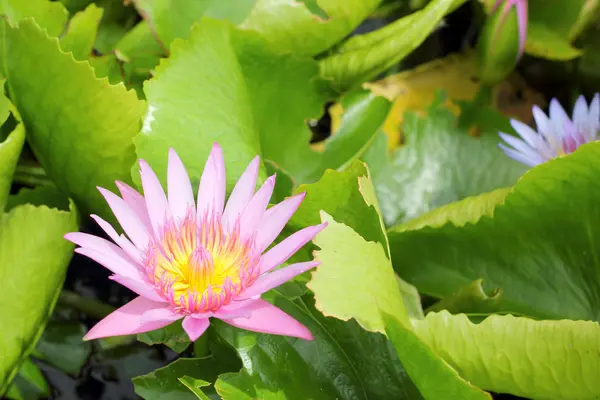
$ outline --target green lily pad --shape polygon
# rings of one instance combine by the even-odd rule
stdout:
[[[502,393],[508,393],[526,398],[568,400],[596,399],[600,394],[600,387],[597,383],[597,378],[600,373],[600,327],[597,322],[585,321],[537,321],[521,317],[492,315],[479,324],[471,323],[466,315],[453,315],[444,311],[428,314],[424,320],[412,322],[417,336],[426,343],[441,357],[460,372],[461,376],[480,387]]]
[[[71,54],[65,54],[59,47],[58,40],[50,37],[31,20],[27,20],[12,28],[6,21],[1,22],[0,29],[2,53],[12,55],[1,60],[0,74],[8,78],[6,85],[11,98],[26,128],[28,141],[41,165],[61,190],[69,195],[87,213],[91,211],[113,220],[112,214],[95,186],[99,186],[115,190],[114,180],[131,181],[129,171],[135,159],[132,137],[139,131],[141,117],[145,109],[145,103],[138,100],[134,92],[127,91],[123,85],[111,86],[106,79],[97,79],[88,63],[75,61]],[[40,63],[46,67],[39,69]]]
[[[600,215],[596,206],[600,195],[596,177],[600,172],[600,143],[591,143],[582,146],[572,154],[549,161],[530,170],[510,189],[481,195],[439,208],[419,218],[418,224],[401,225],[388,231],[394,267],[399,275],[417,287],[420,292],[437,297],[449,296],[477,279],[483,279],[484,290],[501,289],[502,295],[497,304],[499,311],[548,319],[600,320],[598,273],[600,266],[597,255],[600,251],[598,238]],[[481,212],[479,218],[473,213],[474,209]],[[448,217],[444,224],[444,214]]]
[[[3,215],[0,224],[0,265],[4,266],[0,271],[0,318],[3,322],[3,328],[0,334],[0,346],[3,350],[3,356],[0,360],[0,394],[4,392],[22,364],[36,345],[60,292],[68,263],[72,257],[73,245],[63,239],[63,235],[68,232],[77,230],[77,217],[75,211],[65,212],[43,206],[22,205]]]

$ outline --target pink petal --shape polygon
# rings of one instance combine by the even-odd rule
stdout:
[[[256,239],[256,244],[258,252],[263,252],[276,238],[280,233],[289,220],[299,207],[305,197],[306,193],[301,193],[301,194],[291,197],[272,207],[265,212],[260,224],[260,228],[257,232]]]
[[[144,192],[144,197],[150,218],[155,237],[160,238],[162,230],[166,222],[170,217],[170,211],[164,191],[156,175],[146,161],[140,159],[139,161],[142,184]]]
[[[110,238],[120,247],[121,247],[134,263],[139,263],[140,265],[143,261],[143,257],[140,251],[123,235],[119,235],[110,224],[98,216],[96,215],[91,215],[91,216]]]
[[[525,46],[527,34],[528,20],[528,4],[527,0],[515,0],[519,31],[519,57],[523,54]]]
[[[141,322],[145,323],[158,320],[168,320],[175,321],[181,319],[182,315],[174,312],[171,307],[165,307],[163,308],[152,309],[143,313],[141,318]]]
[[[290,265],[286,267],[259,277],[256,282],[242,293],[239,297],[241,299],[251,298],[255,296],[259,296],[265,292],[272,289],[305,272],[319,265],[321,263],[317,261],[313,261],[309,262],[304,262]]]
[[[197,204],[197,212],[198,218],[204,218],[205,214],[215,212],[222,215],[224,205],[226,185],[226,177],[224,161],[221,147],[216,143],[214,143],[211,152],[207,161],[201,177],[199,188]]]
[[[115,183],[120,192],[122,197],[125,202],[129,207],[136,215],[139,219],[145,226],[148,232],[152,232],[152,228],[145,201],[143,196],[134,189],[128,185],[120,181],[116,181]]]
[[[161,328],[171,323],[173,320],[159,320],[142,322],[142,315],[149,310],[156,309],[165,308],[165,304],[157,303],[149,300],[143,297],[138,297],[131,301],[107,316],[97,324],[85,335],[84,340],[90,340],[104,337],[117,336],[141,333]]]
[[[260,273],[261,275],[267,272],[281,264],[289,258],[308,242],[314,238],[317,234],[327,226],[327,223],[323,223],[318,225],[308,227],[296,232],[279,243],[266,252],[261,258],[260,263]]]
[[[312,334],[306,327],[278,308],[263,300],[255,300],[250,318],[242,318],[222,319],[227,323],[242,329],[258,332],[296,337],[308,340],[313,340]]]
[[[242,238],[248,238],[256,231],[268,205],[268,204],[273,192],[275,183],[275,175],[271,175],[264,183],[254,196],[247,206],[240,220],[240,234]]]
[[[184,318],[182,325],[189,337],[192,342],[196,341],[206,330],[209,326],[209,318],[200,319],[189,316]]]
[[[181,220],[185,218],[188,211],[191,207],[195,207],[193,192],[188,173],[187,172],[181,160],[172,147],[169,151],[168,172],[167,170],[168,180],[168,203],[174,218],[177,220]]]
[[[99,251],[97,248],[85,247],[81,247],[74,250],[77,253],[85,256],[95,261],[114,273],[129,277],[135,279],[140,277],[138,269],[125,258],[115,253],[111,253],[103,251]],[[72,241],[72,239],[67,239]]]
[[[145,226],[125,201],[113,193],[105,189],[98,187],[98,189],[104,197],[121,226],[123,230],[136,246],[138,248],[142,250],[146,248],[150,240],[150,233]]]
[[[231,229],[237,220],[243,213],[254,194],[260,162],[260,157],[257,156],[253,159],[237,182],[227,202],[223,215],[223,223]]]
[[[168,301],[162,297],[153,286],[144,281],[141,277],[137,278],[131,278],[126,276],[118,275],[114,275],[109,277],[111,279],[139,295],[155,302],[161,303],[165,303]]]

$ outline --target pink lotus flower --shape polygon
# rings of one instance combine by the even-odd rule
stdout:
[[[111,225],[97,216],[92,216],[116,245],[99,237],[83,233],[69,233],[64,237],[80,246],[75,251],[100,263],[114,274],[111,278],[140,295],[109,315],[92,328],[84,338],[88,340],[105,337],[140,333],[157,329],[183,318],[183,327],[193,342],[209,327],[209,318],[218,318],[233,326],[253,331],[292,336],[309,340],[313,337],[308,329],[284,312],[260,298],[261,294],[318,265],[315,261],[295,264],[273,271],[322,230],[325,224],[304,228],[267,250],[302,202],[304,193],[291,197],[267,210],[275,182],[275,175],[269,177],[255,194],[255,189],[260,160],[257,156],[249,165],[237,183],[225,205],[226,178],[222,150],[215,142],[200,181],[198,200],[195,204],[190,180],[181,160],[172,148],[169,153],[168,172],[168,196],[163,190],[156,175],[145,161],[140,160],[141,175],[144,197],[123,182],[117,182],[122,198],[105,189],[99,188],[127,236],[118,234]]]

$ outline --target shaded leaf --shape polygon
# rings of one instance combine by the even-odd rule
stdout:
[[[83,324],[71,322],[50,322],[47,326],[37,345],[35,357],[48,363],[71,375],[78,375],[81,369],[87,361],[91,351],[91,343],[82,341],[83,337],[88,331]]]
[[[39,367],[28,357],[22,364],[18,374],[13,381],[6,393],[6,398],[17,400],[32,400],[41,398],[45,398],[50,395],[50,388]]]
[[[69,211],[69,201],[66,196],[53,186],[38,186],[32,189],[28,188],[21,188],[17,194],[9,196],[6,205],[6,212],[17,206],[24,204],[31,204],[36,206],[45,205],[51,208],[55,208],[64,211]]]
[[[600,327],[597,322],[583,321],[536,321],[522,317],[492,315],[479,324],[473,324],[465,314],[453,315],[443,311],[428,314],[425,320],[412,322],[416,333],[424,341],[441,357],[460,372],[463,377],[479,387],[502,393],[508,393],[528,398],[569,399],[594,399],[600,397],[600,387],[597,383],[597,377],[600,372],[598,357],[600,350]]]
[[[444,298],[427,309],[427,312],[432,312],[446,310],[451,313],[457,313],[462,312],[470,314],[481,314],[485,315],[493,313],[497,310],[497,305],[501,298],[502,294],[502,289],[496,289],[487,293],[483,286],[483,280],[479,279],[461,288],[456,292],[451,295]]]
[[[200,358],[181,358],[162,368],[157,369],[151,373],[133,378],[133,383],[137,394],[147,400],[155,400],[164,399],[165,395],[171,400],[192,400],[197,398],[179,378],[186,376],[191,379],[200,380],[216,381],[218,373],[228,372],[228,362],[220,357],[208,356]]]

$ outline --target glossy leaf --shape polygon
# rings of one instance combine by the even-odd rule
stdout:
[[[293,338],[243,331],[216,320],[214,325],[219,335],[235,348],[243,362],[245,368],[238,374],[228,374],[220,377],[215,386],[219,395],[226,400],[233,399],[267,398],[274,399],[353,399],[386,398],[418,400],[420,395],[406,375],[391,345],[383,335],[365,331],[354,321],[343,322],[332,318],[327,318],[317,311],[310,295],[291,301],[274,290],[265,297],[278,307],[305,325],[315,338],[312,342]]]
[[[66,212],[48,208],[44,206],[38,207],[25,205],[15,208],[3,216],[0,225],[0,265],[4,266],[0,271],[0,317],[3,326],[0,336],[0,346],[3,350],[3,356],[0,360],[0,393],[4,392],[21,365],[33,349],[42,332],[60,291],[65,275],[67,265],[72,255],[73,246],[63,239],[63,235],[71,231],[77,230],[77,218],[74,211]]]
[[[416,334],[447,362],[461,372],[462,376],[477,386],[500,393],[508,393],[527,398],[570,399],[594,399],[600,396],[600,388],[597,384],[597,377],[600,372],[598,357],[600,349],[600,327],[597,322],[585,321],[537,321],[521,317],[492,315],[477,325],[470,322],[466,315],[452,315],[445,311],[438,313],[430,313],[423,321],[413,321]]]
[[[91,211],[99,213],[108,218],[112,218],[105,201],[97,191],[96,186],[114,189],[114,180],[130,181],[129,171],[135,160],[132,138],[139,130],[141,117],[145,109],[145,104],[137,99],[135,93],[129,92],[121,85],[111,86],[106,79],[97,79],[88,63],[76,62],[71,55],[63,53],[59,48],[57,39],[49,38],[33,21],[28,20],[13,28],[3,21],[0,27],[3,52],[12,55],[2,60],[1,73],[8,77],[7,86],[10,96],[26,127],[28,141],[41,164],[60,189],[69,195],[87,212]],[[46,68],[37,68],[41,62]],[[69,108],[63,105],[69,101]]]
[[[246,32],[236,29],[232,37],[232,42],[245,82],[263,157],[274,162],[289,173],[300,184],[315,176],[320,176],[319,164],[321,160],[318,153],[311,150],[309,146],[311,135],[306,123],[308,119],[320,117],[322,110],[322,105],[326,100],[322,91],[323,83],[319,76],[317,63],[313,60],[275,53],[267,42],[254,32]],[[312,172],[316,168],[319,172]]]
[[[443,107],[439,98],[427,111],[427,118],[420,117],[415,113],[406,113],[403,131],[404,145],[388,156],[386,138],[381,135],[362,158],[370,167],[375,187],[379,197],[384,219],[388,225],[409,220],[442,205],[474,195],[513,184],[525,170],[524,166],[508,158],[498,147],[498,131],[510,131],[510,126],[505,118],[490,109],[478,109],[472,110],[484,124],[481,133],[475,137],[469,135],[468,129],[458,125],[457,117]]]
[[[351,33],[360,23],[374,11],[382,0],[354,0],[341,2],[337,0],[319,0],[315,3],[323,13],[327,15],[326,20],[312,13],[313,7],[309,9],[304,2],[292,0],[258,0],[253,10],[240,26],[243,28],[257,31],[272,43],[274,49],[280,52],[292,52],[297,55],[316,55],[328,49]]]
[[[134,139],[138,156],[147,160],[161,179],[166,177],[167,154],[170,147],[174,148],[182,159],[193,182],[198,182],[213,142],[221,143],[227,165],[228,188],[231,188],[248,164],[260,151],[258,134],[255,128],[250,99],[236,55],[231,43],[232,33],[229,25],[215,20],[205,19],[195,27],[188,41],[177,40],[173,44],[170,58],[162,61],[156,72],[156,77],[146,85],[144,89],[148,102],[148,110],[141,133]]]
[[[342,91],[360,83],[376,77],[379,73],[383,72],[399,62],[421,44],[437,26],[443,17],[452,10],[462,4],[466,0],[434,0],[423,9],[402,18],[376,31],[351,38],[338,48],[335,53],[321,60],[320,64],[322,76],[329,79],[333,80],[332,85],[337,91]]]
[[[591,143],[581,147],[573,154],[553,160],[529,170],[510,191],[494,192],[443,207],[421,217],[418,225],[406,228],[401,225],[388,232],[394,268],[405,279],[416,286],[421,292],[438,297],[448,296],[477,279],[483,279],[485,289],[502,289],[502,296],[498,303],[498,309],[507,312],[552,319],[567,318],[571,319],[598,320],[598,288],[597,274],[599,267],[597,259],[599,233],[595,221],[600,219],[596,205],[600,192],[596,183],[596,176],[600,171],[600,143]],[[480,217],[472,214],[473,204],[488,203]],[[448,222],[443,222],[444,214],[448,215]]]

